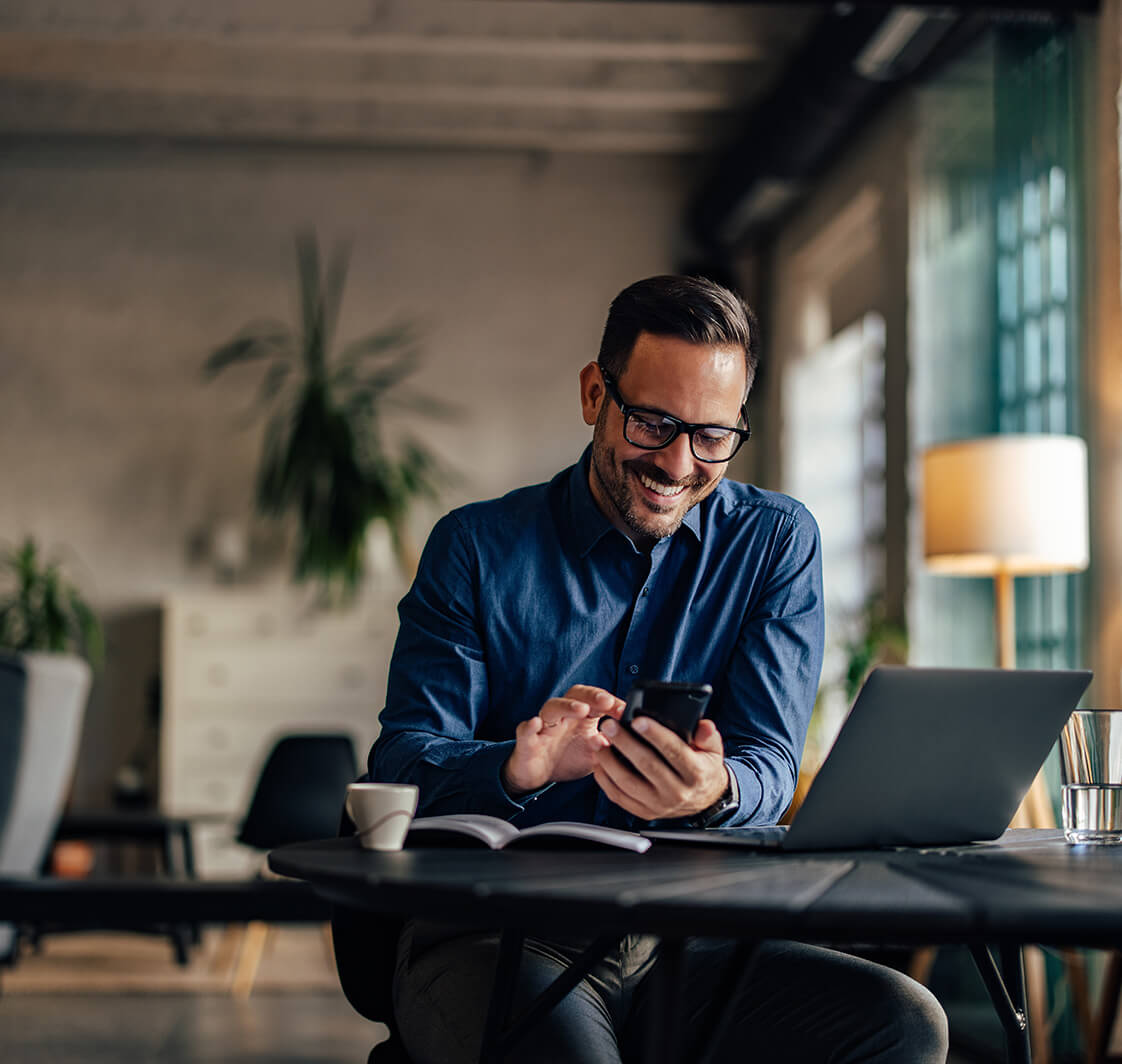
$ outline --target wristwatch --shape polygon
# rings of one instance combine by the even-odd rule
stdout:
[[[711,805],[697,814],[688,821],[689,826],[702,828],[719,826],[735,811],[739,804],[739,792],[735,774],[726,767],[728,782],[725,790],[717,800]]]

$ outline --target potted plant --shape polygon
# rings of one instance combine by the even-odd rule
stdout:
[[[823,683],[817,694],[809,727],[794,799],[782,822],[788,822],[797,810],[837,733],[847,709],[851,705],[872,669],[881,664],[905,664],[908,656],[908,635],[905,627],[888,616],[885,604],[877,595],[869,598],[859,611],[855,611],[846,619],[849,636],[839,647],[844,655],[845,672],[838,680]],[[839,704],[839,696],[845,701]]]
[[[58,564],[42,560],[34,540],[28,537],[19,547],[0,554],[0,755],[0,784],[8,784],[7,793],[0,793],[0,875],[35,875],[41,868],[65,802],[75,766],[81,727],[91,682],[91,661],[100,662],[103,640],[97,618],[78,590],[65,579]],[[17,941],[11,925],[0,924],[0,962],[13,959]]]
[[[846,665],[844,687],[846,702],[852,703],[872,669],[879,664],[906,664],[908,653],[908,635],[904,626],[888,616],[885,604],[879,598],[869,598],[855,622],[852,637],[845,643]]]
[[[41,561],[35,541],[28,536],[21,545],[0,555],[0,647],[19,652],[36,651],[55,653],[78,653],[95,665],[100,663],[102,648],[101,628],[96,616],[79,591],[63,577],[59,563]]]
[[[402,391],[400,383],[417,368],[418,344],[413,329],[398,324],[356,339],[334,352],[335,333],[347,271],[347,250],[337,248],[323,270],[316,236],[304,234],[295,238],[301,314],[298,328],[272,321],[251,322],[207,358],[203,370],[210,379],[235,364],[266,362],[257,398],[267,418],[256,484],[257,510],[273,518],[294,514],[298,526],[294,578],[317,582],[329,604],[351,599],[363,577],[368,527],[378,519],[388,526],[399,562],[409,571],[411,560],[404,518],[414,497],[434,494],[441,475],[437,462],[425,445],[409,435],[400,437],[392,450],[384,443],[383,413],[392,392],[395,404],[427,417],[449,411],[445,405]]]

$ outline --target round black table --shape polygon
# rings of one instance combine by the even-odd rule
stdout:
[[[694,936],[723,936],[751,945],[764,938],[787,938],[832,945],[913,946],[957,943],[969,946],[1006,1030],[1009,1060],[1030,1061],[1020,946],[1027,943],[1105,948],[1122,946],[1122,847],[1070,847],[1058,831],[1012,830],[993,843],[945,848],[794,854],[756,851],[725,845],[656,842],[645,855],[610,849],[511,849],[411,848],[395,853],[366,852],[352,839],[334,839],[282,847],[268,856],[273,871],[308,881],[323,898],[348,908],[399,916],[413,915],[505,929],[482,1059],[497,1060],[519,1031],[503,1029],[523,934],[537,930],[597,933],[602,950],[587,960],[584,971],[623,933],[641,931],[661,936],[666,1002],[672,1001],[684,940]],[[652,1060],[673,1060],[677,1036],[673,1008],[662,1010],[665,1028],[651,1034]],[[532,1009],[520,1022],[533,1022],[542,1011]],[[571,971],[565,991],[584,974]],[[991,947],[998,948],[1001,964],[994,963]]]

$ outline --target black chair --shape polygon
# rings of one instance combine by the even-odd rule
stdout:
[[[332,905],[331,932],[337,970],[341,987],[349,1003],[363,1017],[387,1026],[391,1038],[373,1047],[367,1064],[412,1064],[393,1023],[392,985],[397,943],[404,921],[401,917],[385,916]],[[356,834],[356,827],[344,809],[338,832],[341,837]]]
[[[266,759],[236,840],[243,845],[264,852],[286,844],[330,837],[337,832],[340,805],[344,802],[347,785],[358,777],[356,752],[351,737],[346,734],[291,734],[280,738]],[[232,985],[234,995],[244,998],[249,996],[269,933],[268,924],[255,922],[246,926]]]
[[[237,837],[239,843],[264,852],[286,844],[328,837],[336,833],[340,806],[345,798],[346,788],[359,775],[353,739],[347,734],[289,734],[278,741],[265,761],[247,812]]]

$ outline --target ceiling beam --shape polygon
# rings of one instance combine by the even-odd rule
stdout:
[[[0,35],[0,79],[29,83],[174,92],[200,96],[240,93],[251,99],[303,95],[315,99],[357,99],[476,103],[532,107],[581,107],[632,110],[720,110],[743,104],[759,86],[762,71],[706,65],[648,64],[623,76],[601,63],[567,64],[520,63],[495,65],[494,61],[423,65],[413,61],[306,52],[178,42],[86,40],[57,36],[18,37]]]
[[[6,0],[0,7],[0,33],[65,33],[85,36],[184,38],[205,37],[243,42],[306,43],[316,46],[428,50],[443,47],[505,53],[552,55],[578,54],[621,59],[688,59],[731,62],[757,60],[797,39],[811,14],[789,8],[783,18],[765,18],[751,8],[709,3],[665,3],[577,0],[412,0],[315,0],[150,0],[142,5],[130,0]]]
[[[581,108],[534,109],[500,104],[485,107],[454,102],[421,103],[318,99],[296,96],[249,100],[240,95],[199,97],[178,93],[133,92],[126,89],[89,90],[57,85],[0,82],[0,131],[8,134],[89,135],[259,143],[367,145],[372,146],[418,145],[539,150],[670,154],[699,153],[727,139],[727,115],[657,111],[630,112]]]

